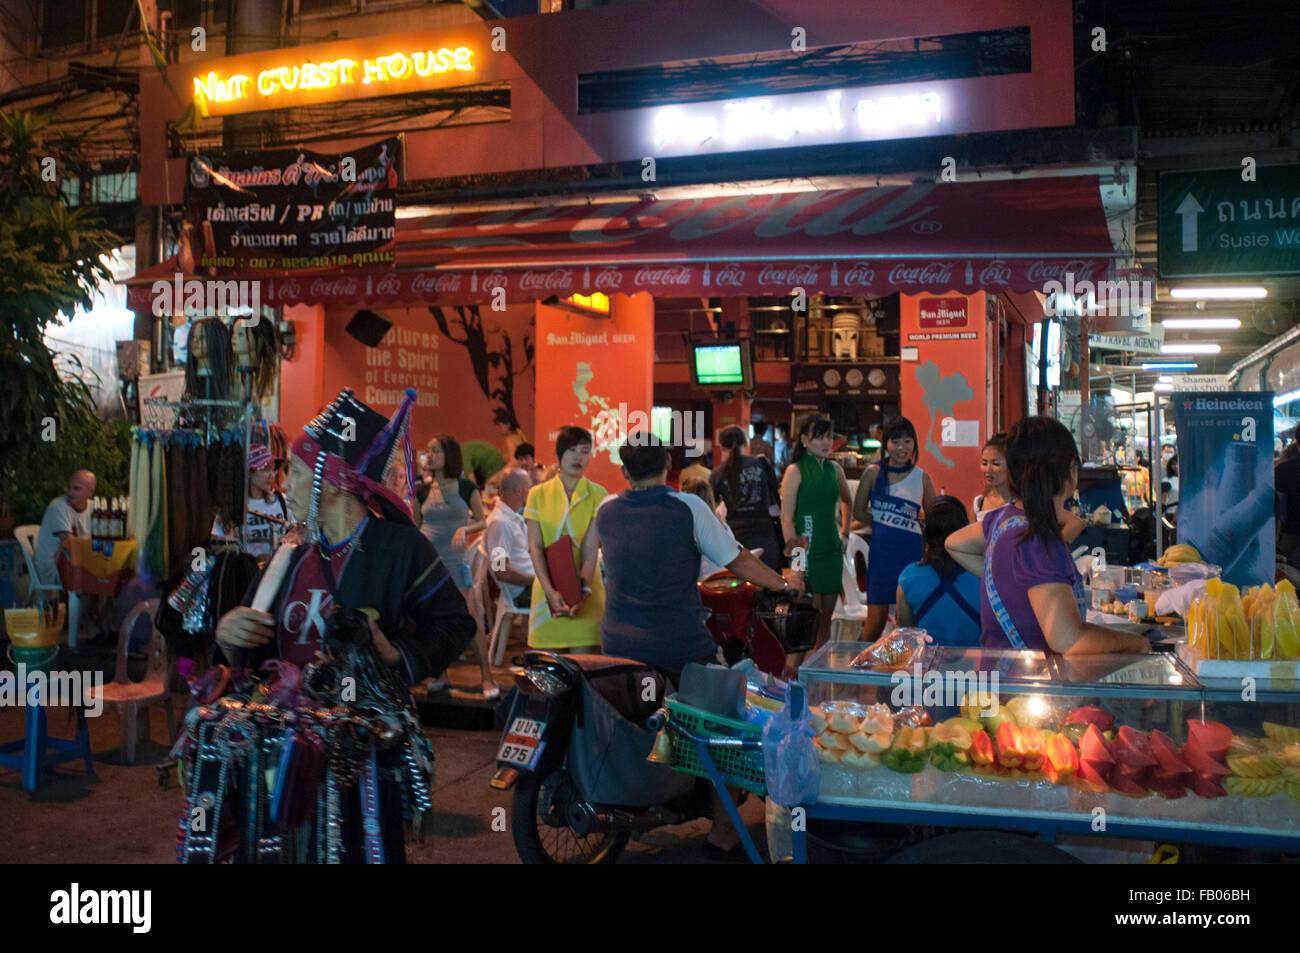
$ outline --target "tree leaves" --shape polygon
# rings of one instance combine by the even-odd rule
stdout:
[[[0,506],[31,519],[32,494],[40,494],[36,517],[76,467],[101,467],[101,496],[111,484],[113,466],[125,470],[125,443],[98,419],[88,388],[78,379],[63,380],[42,337],[49,325],[93,306],[96,286],[113,279],[104,257],[122,242],[87,208],[69,208],[57,181],[49,181],[41,174],[53,158],[56,171],[64,167],[43,136],[53,116],[0,111],[0,409]],[[42,421],[49,416],[56,420],[56,441],[41,440]]]

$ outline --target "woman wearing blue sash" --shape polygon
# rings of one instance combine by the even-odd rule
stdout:
[[[862,641],[875,641],[881,635],[894,602],[902,569],[920,559],[923,553],[922,512],[928,510],[936,492],[931,480],[916,464],[918,442],[915,427],[905,418],[900,418],[888,426],[883,435],[880,463],[868,466],[860,480],[854,504],[854,518],[872,524],[867,573],[867,591],[868,615],[862,630]]]
[[[1075,493],[1080,462],[1077,447],[1068,429],[1053,418],[1038,416],[1020,420],[1008,433],[1006,456],[1011,488],[1017,500],[989,514],[982,522],[965,527],[948,538],[945,548],[962,567],[981,576],[981,644],[984,648],[1047,650],[1065,654],[1142,653],[1150,651],[1147,639],[1088,623],[1082,582],[1061,531],[1064,502]]]

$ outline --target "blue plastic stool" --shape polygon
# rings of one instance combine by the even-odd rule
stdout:
[[[81,707],[76,708],[77,730],[76,739],[53,738],[48,735],[46,708],[42,705],[26,705],[25,739],[0,744],[0,767],[19,768],[23,773],[23,788],[30,791],[38,788],[44,770],[65,762],[84,759],[88,776],[94,777],[93,764],[87,721]]]

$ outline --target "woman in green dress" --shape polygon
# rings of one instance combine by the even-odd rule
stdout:
[[[816,648],[827,642],[836,601],[842,590],[843,540],[848,531],[852,498],[846,478],[839,464],[828,459],[834,436],[831,420],[816,414],[804,421],[782,482],[781,516],[783,532],[787,541],[785,552],[792,557],[792,568],[804,573],[806,588],[820,614]],[[792,665],[797,667],[801,659],[792,659]]]

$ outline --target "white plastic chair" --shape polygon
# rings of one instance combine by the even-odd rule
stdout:
[[[37,571],[35,555],[36,542],[40,528],[38,524],[27,524],[15,527],[14,534],[22,551],[30,578],[28,597],[29,606],[37,601],[35,597],[39,592],[46,592],[57,597],[62,597],[63,589],[57,580],[53,583],[43,581]]]
[[[868,612],[866,594],[858,586],[854,555],[861,553],[865,564],[869,557],[869,546],[862,537],[855,533],[849,535],[845,554],[843,559],[842,580],[842,592],[837,601],[832,617],[830,637],[834,641],[841,641],[841,634],[846,626],[851,628],[855,637],[850,641],[857,641],[856,634],[866,620]]]
[[[513,622],[513,616],[529,616],[531,608],[518,608],[502,589],[497,602],[496,613],[490,636],[489,655],[494,666],[501,667],[504,663],[505,652]]]
[[[159,701],[163,702],[167,720],[169,746],[175,738],[175,724],[170,687],[172,671],[172,659],[162,634],[153,623],[158,607],[158,599],[141,601],[130,612],[119,629],[115,678],[96,692],[104,704],[117,708],[121,723],[122,755],[126,764],[134,764],[137,738],[148,739],[148,706]],[[152,635],[147,651],[147,668],[144,678],[136,683],[128,678],[128,652],[131,630],[140,614],[145,614],[150,621]]]

